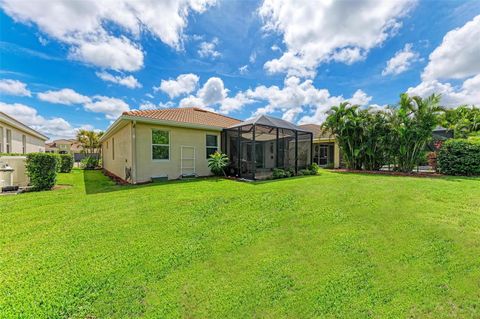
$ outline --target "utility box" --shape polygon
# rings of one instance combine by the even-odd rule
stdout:
[[[0,182],[7,183],[13,185],[4,185],[7,186],[12,186],[27,187],[29,183],[29,179],[27,175],[26,168],[26,156],[0,156]],[[4,172],[1,171],[1,167],[10,167]],[[6,177],[8,180],[7,182]]]

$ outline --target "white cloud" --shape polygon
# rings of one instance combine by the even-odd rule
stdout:
[[[248,72],[248,65],[244,65],[240,67],[238,68],[240,69],[238,69],[240,73],[240,74],[244,75],[242,74],[247,74]]]
[[[393,35],[401,25],[399,21],[413,6],[415,2],[407,0],[397,1],[307,1],[301,2],[293,0],[265,0],[258,11],[264,22],[264,30],[281,33],[287,49],[280,58],[267,61],[264,66],[266,70],[272,73],[285,73],[305,77],[314,77],[317,65],[334,60],[340,62],[351,63],[364,59],[369,50],[382,44],[388,37]]]
[[[217,77],[210,77],[201,89],[197,92],[197,96],[202,100],[205,105],[213,105],[222,102],[226,98],[229,90],[225,89],[223,81]]]
[[[302,123],[320,123],[325,117],[325,113],[329,110],[331,106],[336,105],[346,100],[343,96],[331,96],[328,90],[324,89],[319,89],[314,86],[312,80],[306,80],[302,82],[300,78],[291,76],[285,79],[283,88],[276,86],[267,87],[262,85],[246,91],[245,96],[249,99],[255,101],[264,101],[268,103],[265,106],[258,109],[254,114],[264,114],[278,112],[284,113],[282,118],[289,121],[296,121],[298,116],[305,111],[311,113],[312,115],[303,116],[299,122]],[[370,102],[371,97],[361,90],[357,90],[349,101],[356,104],[365,105]]]
[[[96,75],[101,79],[105,81],[112,82],[121,85],[125,86],[132,89],[142,87],[142,86],[135,77],[131,75],[127,76],[114,75],[104,71],[100,72],[96,72]]]
[[[107,119],[114,120],[120,116],[124,112],[129,111],[129,107],[127,103],[120,99],[103,96],[94,96],[92,101],[84,104],[85,110],[97,113],[104,113]]]
[[[424,81],[415,87],[411,87],[406,91],[410,95],[417,95],[422,97],[426,97],[434,93],[441,94],[441,105],[453,108],[465,104],[473,104],[480,105],[480,74],[463,82],[461,86],[456,87],[449,83],[442,83],[437,80]]]
[[[171,101],[169,101],[165,103],[159,102],[161,103],[155,104],[150,101],[144,101],[140,106],[140,110],[150,110],[166,108],[174,108],[176,104]]]
[[[70,138],[74,137],[76,128],[72,127],[72,125],[64,119],[59,117],[55,117],[48,119],[38,114],[37,110],[29,106],[19,103],[9,104],[0,102],[0,111],[1,111],[13,117],[28,126],[29,126],[47,136],[51,139],[66,138]]]
[[[388,60],[385,68],[382,72],[383,77],[390,74],[397,75],[402,73],[408,70],[414,62],[419,60],[419,54],[412,50],[412,44],[408,42],[402,50],[396,52],[394,56],[389,60]]]
[[[51,91],[51,90],[44,92],[36,94],[40,100],[46,101],[51,103],[68,105],[77,104],[81,104],[85,103],[90,102],[90,97],[82,95],[71,89],[67,88],[56,91]]]
[[[200,43],[198,51],[197,51],[200,57],[205,58],[211,57],[213,59],[217,58],[221,56],[221,53],[216,50],[216,46],[218,45],[218,38],[214,38],[211,42],[207,42],[205,41]]]
[[[332,59],[337,62],[341,62],[350,65],[356,62],[364,60],[366,57],[366,52],[357,47],[353,48],[346,48],[333,52]]]
[[[143,53],[140,47],[127,39],[126,35],[138,39],[142,32],[148,32],[171,47],[180,50],[183,44],[183,31],[187,24],[188,15],[192,12],[201,13],[205,11],[207,7],[214,4],[216,0],[180,0],[162,1],[140,0],[135,1],[123,0],[112,1],[106,0],[87,0],[79,1],[57,0],[49,0],[47,8],[44,1],[26,1],[2,0],[0,5],[5,12],[18,22],[36,24],[42,32],[70,46],[70,57],[105,68],[128,71],[134,71],[140,69],[143,65]],[[112,35],[105,27],[110,24],[118,26],[117,31],[124,34],[117,37]]]
[[[250,104],[255,102],[254,100],[248,97],[247,96],[244,92],[239,92],[233,97],[227,97],[221,102],[220,111],[222,113],[227,114],[232,112],[241,110],[245,105]]]
[[[313,84],[313,80],[306,80],[302,82],[299,77],[289,77],[285,79],[283,88],[276,86],[268,86],[260,85],[255,88],[237,92],[234,96],[228,96],[229,90],[225,88],[223,81],[220,78],[212,77],[199,89],[195,95],[190,95],[182,99],[179,103],[179,107],[197,107],[219,112],[225,114],[242,110],[242,108],[249,104],[266,102],[266,105],[257,109],[253,115],[279,112],[283,113],[282,118],[289,121],[296,121],[300,113],[307,112],[313,115],[301,117],[300,123],[318,123],[324,119],[326,111],[332,106],[347,100],[342,96],[331,96],[328,90],[324,89],[317,89]],[[361,90],[357,90],[350,99],[351,103],[362,105],[367,105],[373,98]]]
[[[9,79],[1,79],[0,82],[0,92],[6,94],[20,96],[31,96],[31,92],[27,89],[27,85],[21,81]]]
[[[196,93],[195,95],[190,95],[180,100],[179,107],[196,107],[206,109],[211,111],[215,111],[215,108],[219,108],[219,112],[226,114],[231,113],[229,112],[240,110],[244,105],[255,102],[252,99],[248,98],[244,92],[238,92],[235,96],[231,97],[228,96],[229,90],[225,88],[223,81],[217,77],[210,77]]]
[[[460,28],[455,29],[449,32],[445,35],[441,44],[429,55],[429,62],[422,75],[422,79],[425,81],[443,79],[464,79],[475,75],[480,74],[480,14]]]
[[[82,61],[99,67],[113,69],[113,70],[136,71],[142,68],[144,56],[140,47],[125,37],[118,38],[110,36],[104,36],[106,37],[101,37],[94,41],[80,41],[77,46],[70,48],[69,57],[74,60]]]
[[[174,98],[181,95],[186,94],[193,92],[196,88],[198,84],[199,78],[197,75],[190,73],[186,74],[181,74],[175,79],[166,80],[162,80],[159,87],[153,87],[154,91],[160,90],[167,94],[170,98]]]
[[[281,48],[277,45],[275,44],[271,46],[271,50],[274,51],[276,51],[281,52]]]
[[[429,62],[422,75],[422,82],[415,87],[410,87],[407,91],[408,94],[426,97],[433,93],[442,94],[441,104],[448,107],[455,107],[465,104],[480,104],[480,61],[479,57],[480,47],[480,14],[460,28],[455,29],[449,32],[445,35],[441,44],[429,55]],[[465,79],[462,84],[455,85],[444,80],[448,79]]]
[[[254,64],[256,61],[257,55],[256,51],[254,51],[250,54],[249,58],[249,62],[252,64]]]

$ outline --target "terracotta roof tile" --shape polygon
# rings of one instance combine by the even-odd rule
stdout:
[[[314,139],[319,138],[330,138],[333,136],[327,131],[323,131],[320,125],[316,124],[305,124],[301,125],[298,125],[305,130],[309,131],[313,133],[313,137]]]
[[[241,122],[239,120],[216,113],[204,110],[204,109],[190,107],[188,108],[176,108],[152,110],[138,110],[123,112],[123,115],[144,118],[160,120],[203,125],[208,126],[213,126],[226,128]]]

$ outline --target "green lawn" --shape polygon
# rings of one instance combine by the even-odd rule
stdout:
[[[99,172],[77,170],[60,176],[59,183],[74,185],[55,191],[0,197],[0,318],[120,318],[125,317],[250,318],[254,317],[281,318],[339,317],[358,318],[480,318],[480,179],[448,178],[418,178],[346,174],[323,171],[317,176],[258,183],[248,183],[213,179],[134,186],[116,186]]]

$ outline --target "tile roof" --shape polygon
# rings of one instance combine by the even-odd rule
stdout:
[[[316,124],[302,124],[304,125],[299,125],[301,128],[305,130],[313,133],[313,137],[314,139],[319,138],[332,138],[333,136],[327,131],[328,132],[323,131],[320,125]]]
[[[152,110],[137,110],[125,112],[121,115],[150,119],[194,124],[226,128],[241,122],[239,120],[203,109],[192,107],[186,108],[176,108]]]

